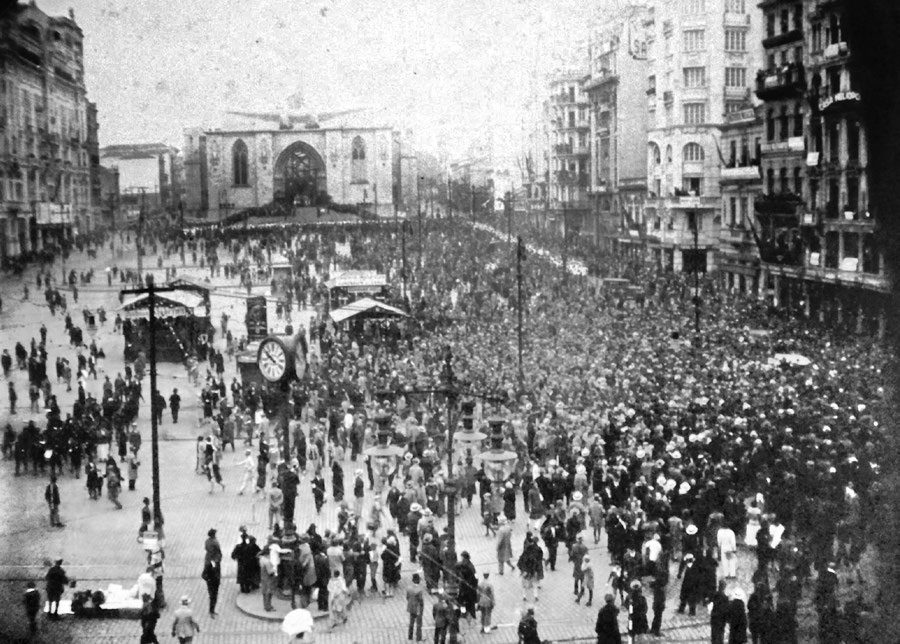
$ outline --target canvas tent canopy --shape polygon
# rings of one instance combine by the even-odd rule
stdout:
[[[352,318],[359,319],[402,318],[409,317],[408,314],[400,309],[378,301],[371,298],[363,298],[345,306],[335,310],[331,311],[330,316],[335,323],[340,323]]]
[[[203,298],[199,294],[183,291],[154,294],[156,300],[154,313],[156,317],[179,317],[195,315],[195,309],[203,303]],[[150,295],[145,293],[125,301],[117,310],[125,319],[149,319],[149,311]]]

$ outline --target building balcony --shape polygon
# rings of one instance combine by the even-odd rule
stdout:
[[[724,27],[745,27],[750,25],[750,15],[747,13],[738,13],[726,11],[724,15]]]
[[[765,267],[773,273],[807,281],[838,284],[842,286],[853,285],[881,292],[890,292],[890,279],[885,275],[867,273],[856,270],[843,270],[839,268],[825,268],[811,263],[803,264],[801,259],[800,265],[789,265],[764,259]]]
[[[571,146],[566,143],[563,149],[556,152],[558,156],[584,157],[589,156],[590,150],[588,146],[578,145]]]
[[[729,183],[740,183],[761,181],[760,166],[755,163],[751,165],[728,167],[722,168],[720,176],[720,183],[724,184]]]
[[[799,225],[800,218],[797,213],[799,208],[803,203],[802,198],[792,193],[775,193],[773,194],[763,194],[758,196],[754,202],[755,211],[760,218],[765,217],[791,217],[797,220],[795,225]]]
[[[563,185],[569,185],[581,187],[586,187],[590,185],[589,177],[587,173],[575,173],[563,170],[561,171],[555,171],[554,176],[556,180],[556,183]]]
[[[588,130],[590,127],[590,122],[586,119],[578,119],[574,121],[567,121],[560,124],[559,129],[562,130]]]
[[[725,114],[725,123],[728,125],[751,123],[757,120],[756,111],[753,107],[736,111]],[[747,91],[749,95],[749,90],[747,90]]]
[[[762,70],[757,73],[756,86],[756,95],[761,100],[776,100],[800,96],[805,89],[806,83],[803,64],[792,63],[776,69]]]
[[[618,82],[618,75],[611,70],[607,69],[602,69],[591,75],[590,79],[583,87],[583,91],[590,92],[608,84]]]
[[[719,237],[722,242],[739,247],[754,243],[752,232],[748,227],[737,225],[722,225],[719,231]]]
[[[664,207],[670,209],[690,210],[703,209],[716,209],[720,207],[721,201],[719,197],[711,196],[676,196],[664,199]]]
[[[824,114],[837,114],[855,110],[859,108],[861,97],[859,93],[855,91],[841,91],[833,92],[829,87],[823,87],[820,93],[821,97],[818,104],[820,112]]]
[[[767,49],[792,43],[803,39],[803,33],[802,29],[793,29],[788,31],[765,38],[762,42],[763,47]]]
[[[762,144],[760,150],[763,155],[774,155],[801,154],[805,154],[805,142],[802,136],[790,137],[784,141],[771,142]]]
[[[823,61],[827,63],[841,61],[849,56],[849,46],[847,42],[840,42],[836,43],[833,43],[825,47],[822,54]]]

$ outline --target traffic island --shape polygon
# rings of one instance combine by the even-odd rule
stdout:
[[[273,597],[272,603],[273,611],[266,611],[263,606],[262,595],[258,590],[250,593],[238,593],[236,603],[238,610],[249,616],[266,621],[281,622],[292,609],[290,598],[284,599],[277,594]],[[315,602],[306,607],[316,621],[328,617],[328,611],[319,611]],[[299,596],[295,607],[300,607]]]

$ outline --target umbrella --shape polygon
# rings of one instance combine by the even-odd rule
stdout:
[[[313,618],[311,613],[305,609],[296,609],[289,612],[285,617],[282,624],[281,630],[290,635],[296,635],[302,633],[311,632],[313,627]]]

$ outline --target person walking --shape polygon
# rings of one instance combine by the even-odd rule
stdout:
[[[576,598],[576,603],[580,603],[585,591],[588,595],[588,600],[585,605],[589,607],[592,605],[594,590],[594,582],[595,578],[593,566],[589,555],[585,554],[582,559],[581,568],[582,577],[579,592]]]
[[[221,565],[220,560],[209,559],[205,562],[202,574],[202,578],[206,583],[209,600],[209,613],[210,617],[215,618],[217,614],[216,609],[219,588],[221,583]]]
[[[493,586],[490,581],[488,572],[484,572],[482,581],[478,585],[478,608],[481,612],[481,627],[482,633],[489,633],[496,628],[491,625],[492,612],[495,604],[495,594]]]
[[[172,630],[172,636],[178,638],[180,644],[190,644],[196,634],[200,632],[200,627],[194,619],[193,612],[190,606],[191,600],[187,595],[181,597],[181,604],[175,612]]]
[[[518,624],[517,632],[519,639],[519,644],[541,644],[542,640],[538,634],[538,625],[535,616],[534,608],[528,608]]]
[[[55,475],[51,475],[50,481],[45,490],[45,499],[49,508],[50,521],[51,527],[63,527],[66,525],[61,522],[59,515],[60,497],[59,489],[57,483],[57,479]]]
[[[116,509],[122,509],[123,507],[119,500],[119,496],[121,488],[121,481],[118,467],[107,467],[107,492],[108,498],[116,507]]]
[[[652,599],[652,603],[653,617],[650,632],[654,637],[662,637],[661,630],[662,618],[666,602],[666,583],[664,578],[660,576],[654,579],[651,583],[651,588],[653,592]]]
[[[406,596],[407,602],[407,611],[409,615],[408,638],[411,642],[415,630],[417,643],[422,641],[422,624],[424,609],[424,590],[421,584],[421,576],[417,573],[412,574],[412,584],[407,590]]]
[[[443,589],[438,588],[435,592],[435,602],[432,609],[432,613],[434,624],[434,644],[446,644],[446,639],[448,628],[450,621],[450,607],[446,599]]]
[[[281,516],[284,499],[283,493],[277,481],[272,483],[272,485],[268,493],[268,518],[269,530],[272,530],[273,524],[278,522]]]
[[[606,594],[604,600],[604,605],[598,612],[597,620],[595,626],[595,631],[597,635],[597,644],[622,644],[622,639],[618,621],[619,610],[615,605],[615,597],[611,594]]]
[[[151,595],[146,594],[141,597],[144,599],[140,617],[141,633],[140,644],[159,644],[155,631],[157,623],[160,617],[160,613],[156,602],[153,600]]]
[[[173,424],[177,424],[180,409],[181,399],[177,388],[174,388],[172,393],[169,398],[169,405],[171,412],[172,420]]]
[[[46,589],[48,604],[48,618],[52,620],[58,620],[59,603],[69,581],[64,569],[62,567],[63,559],[57,559],[46,575]]]
[[[512,562],[513,555],[511,539],[512,535],[512,527],[509,523],[505,515],[501,515],[498,519],[499,525],[497,532],[497,537],[496,544],[499,573],[502,576],[505,570],[507,563],[514,573],[516,569]]]
[[[268,548],[263,548],[258,555],[260,567],[260,588],[263,601],[264,610],[267,612],[273,612],[272,599],[274,593],[276,580],[276,570],[270,558]]]
[[[29,629],[32,636],[36,635],[37,629],[37,616],[41,607],[41,595],[34,581],[28,581],[23,600],[27,617],[29,622]]]
[[[350,593],[343,576],[342,571],[335,570],[328,584],[328,605],[330,616],[332,629],[339,624],[345,624],[348,620],[346,611],[348,606]]]

